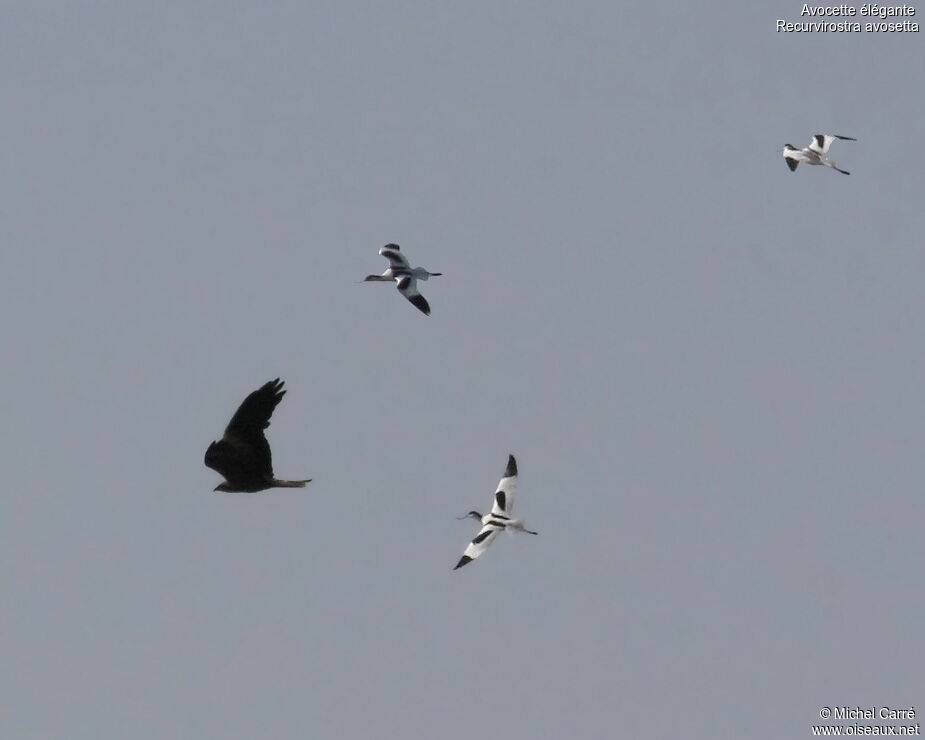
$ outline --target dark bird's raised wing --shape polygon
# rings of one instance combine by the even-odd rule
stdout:
[[[230,421],[221,440],[211,444],[206,453],[205,464],[225,476],[228,481],[269,479],[273,478],[271,452],[264,431],[269,425],[272,414],[286,391],[282,390],[283,382],[277,378],[248,395]]]

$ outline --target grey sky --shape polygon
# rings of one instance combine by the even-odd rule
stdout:
[[[776,34],[776,19],[801,20],[793,3],[662,3],[4,2],[0,32],[0,254],[0,335],[3,343],[0,661],[0,736],[17,740],[294,737],[379,738],[564,737],[807,738],[822,705],[924,707],[922,658],[923,319],[923,48],[921,34]],[[314,478],[307,490],[221,496],[201,457],[247,392],[280,375],[289,388],[269,430],[277,475]],[[486,507],[511,451],[521,467],[517,509],[539,537],[500,537],[483,559],[451,572],[477,524],[452,517]],[[377,248],[392,240],[439,277],[423,286],[434,313],[424,318],[390,286],[355,282],[385,266]],[[785,142],[804,147],[816,131],[858,137],[831,150],[850,178],[819,167],[789,172],[778,150]]]

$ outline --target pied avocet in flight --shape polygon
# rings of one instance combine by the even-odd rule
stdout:
[[[411,268],[407,260],[397,244],[390,243],[380,249],[379,254],[389,259],[389,267],[380,275],[368,275],[364,281],[396,281],[398,291],[426,315],[430,315],[430,307],[426,299],[418,292],[416,284],[417,280],[427,281],[429,277],[442,275],[442,273],[433,273],[421,267]]]
[[[837,135],[815,134],[809,146],[802,149],[798,149],[789,144],[785,145],[782,152],[787,164],[791,171],[795,171],[800,162],[804,162],[810,165],[824,165],[849,176],[850,173],[837,167],[835,161],[828,159],[827,153],[832,142],[836,139],[856,141],[855,138]]]
[[[523,520],[510,518],[517,481],[517,466],[514,456],[510,454],[506,469],[495,494],[492,508],[489,514],[483,515],[474,510],[459,519],[472,518],[480,520],[483,526],[476,536],[467,546],[463,555],[453,569],[457,569],[477,558],[485,551],[500,531],[504,530],[529,533],[536,536],[537,532],[525,529]]]

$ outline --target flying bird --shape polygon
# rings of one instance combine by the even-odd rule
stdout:
[[[397,283],[397,288],[401,294],[426,315],[430,315],[430,307],[427,301],[417,290],[417,280],[427,281],[430,276],[442,276],[440,272],[431,272],[421,267],[411,268],[407,260],[397,244],[387,244],[379,250],[379,254],[387,258],[390,266],[380,275],[368,275],[363,281],[384,281],[389,282],[393,280]]]
[[[282,387],[284,383],[277,378],[249,394],[229,422],[222,439],[211,443],[205,454],[205,465],[219,472],[226,479],[213,491],[234,492],[257,492],[276,487],[293,488],[305,486],[311,479],[292,481],[275,479],[273,475],[270,448],[263,430],[269,426],[272,413],[286,392]]]
[[[523,532],[535,535],[539,533],[524,528],[523,519],[512,519],[511,514],[518,473],[514,455],[509,455],[507,466],[494,497],[493,505],[490,514],[483,515],[475,510],[458,519],[474,518],[481,522],[482,528],[466,548],[464,554],[453,569],[457,569],[477,558],[486,550],[500,531]]]
[[[827,153],[831,144],[835,139],[856,141],[855,138],[837,135],[815,134],[809,146],[802,149],[798,149],[789,144],[785,145],[782,152],[786,162],[791,171],[795,171],[800,162],[804,162],[810,165],[822,165],[827,166],[843,174],[849,175],[850,173],[837,167],[835,161],[828,158]]]

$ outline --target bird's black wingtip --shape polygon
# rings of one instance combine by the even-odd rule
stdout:
[[[465,555],[463,555],[460,559],[456,565],[453,570],[458,569],[470,562],[473,559]]]
[[[276,379],[269,381],[262,386],[259,390],[266,392],[274,392],[272,393],[280,392],[285,382],[278,377]],[[283,393],[286,391],[282,391]]]
[[[205,466],[214,469],[214,465],[216,464],[219,454],[219,444],[217,441],[213,441],[208,447],[204,456],[204,462]]]
[[[505,472],[503,477],[513,477],[518,475],[516,460],[513,455],[509,453],[509,458]]]
[[[406,296],[411,303],[415,306],[423,313],[428,316],[430,315],[430,306],[424,297],[420,295],[413,296]]]

